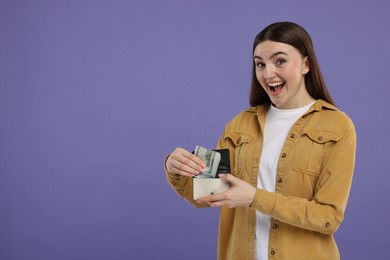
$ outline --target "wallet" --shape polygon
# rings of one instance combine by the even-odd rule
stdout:
[[[213,150],[220,153],[221,155],[221,159],[217,170],[216,177],[217,178],[220,173],[225,173],[223,174],[230,173],[230,160],[229,149],[216,149],[218,150]]]
[[[193,177],[193,196],[194,200],[212,194],[216,194],[225,191],[230,188],[230,184],[218,178],[219,174],[223,173],[224,174],[230,173],[230,162],[229,149],[217,149],[216,151],[221,154],[221,159],[219,165],[217,169],[216,178],[199,178]]]

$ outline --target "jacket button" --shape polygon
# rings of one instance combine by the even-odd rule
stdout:
[[[286,157],[286,153],[282,153],[281,157],[284,158]]]
[[[274,222],[272,226],[273,228],[274,229],[278,228],[278,225],[275,223]]]
[[[319,141],[322,141],[323,139],[322,135],[321,137],[320,135],[318,138]]]
[[[330,223],[328,222],[324,225],[328,228],[330,227]]]
[[[282,183],[283,179],[282,181],[282,178],[278,178],[278,183]]]
[[[269,253],[271,253],[271,255],[275,255],[276,252],[273,250]]]
[[[295,134],[291,134],[290,136],[291,138],[295,138]]]

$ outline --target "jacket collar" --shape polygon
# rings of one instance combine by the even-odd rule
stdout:
[[[325,101],[321,99],[319,99],[313,104],[305,114],[305,115],[310,113],[313,112],[317,112],[324,109],[332,110],[337,111],[338,109],[338,108]]]
[[[338,108],[325,101],[321,99],[319,99],[313,104],[305,114],[305,115],[315,111],[319,111],[323,109],[327,109],[337,111],[338,109]],[[264,104],[257,106],[252,107],[247,110],[248,112],[257,113],[265,113],[270,105],[270,103],[264,103]]]

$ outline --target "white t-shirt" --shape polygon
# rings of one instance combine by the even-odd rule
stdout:
[[[312,106],[314,102],[304,107],[295,109],[279,109],[271,105],[267,113],[264,134],[263,148],[259,168],[258,188],[266,190],[271,192],[275,192],[277,169],[279,157],[287,136],[291,128],[298,119]],[[260,260],[268,260],[268,249],[269,235],[271,223],[271,217],[256,211],[256,228],[255,232],[256,236],[255,243],[255,259]]]

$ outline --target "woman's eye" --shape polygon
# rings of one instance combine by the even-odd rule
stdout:
[[[263,63],[256,63],[256,66],[261,69],[263,69],[265,66],[265,64]]]
[[[278,64],[276,65],[281,65],[285,63],[287,61],[283,59],[278,59],[276,63]]]

